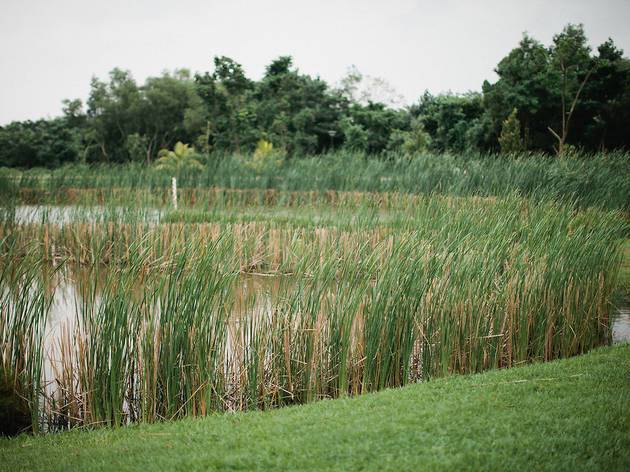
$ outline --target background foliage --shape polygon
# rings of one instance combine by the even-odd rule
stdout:
[[[281,56],[268,65],[264,76],[258,81],[248,78],[242,66],[227,56],[214,57],[214,71],[193,75],[185,69],[149,78],[139,85],[128,71],[113,69],[107,80],[93,78],[88,101],[65,100],[62,117],[36,121],[14,122],[0,128],[0,167],[54,167],[70,162],[93,163],[153,162],[161,150],[171,150],[178,141],[193,146],[201,155],[220,154],[252,155],[261,140],[271,144],[275,152],[290,159],[340,150],[377,155],[386,160],[392,153],[415,154],[423,152],[537,152],[562,154],[578,151],[592,153],[630,147],[630,61],[610,38],[592,52],[582,25],[567,25],[547,47],[527,34],[496,66],[497,82],[484,82],[480,92],[433,95],[426,91],[416,103],[404,108],[397,107],[398,96],[384,80],[365,77],[354,67],[337,87],[296,70],[290,56]]]

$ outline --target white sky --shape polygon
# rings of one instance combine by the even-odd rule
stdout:
[[[493,68],[519,41],[524,30],[546,44],[568,22],[583,23],[594,47],[610,37],[630,55],[630,0],[528,0],[445,0],[437,2],[418,0],[285,1],[145,0],[0,0],[0,125],[12,120],[35,119],[60,114],[62,98],[87,98],[91,76],[104,78],[113,67],[128,68],[139,82],[166,69],[185,67],[195,71],[212,70],[212,55],[228,55],[243,65],[249,77],[259,79],[269,61],[280,55],[292,55],[296,66],[303,72],[319,76],[333,84],[343,77],[349,65],[355,64],[363,74],[384,77],[409,103],[416,101],[426,88],[431,92],[479,90],[484,79],[495,80]]]

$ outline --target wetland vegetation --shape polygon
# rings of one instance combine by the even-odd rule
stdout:
[[[474,93],[425,95],[405,109],[373,99],[378,93],[357,95],[364,77],[354,68],[336,87],[298,71],[288,56],[277,57],[255,81],[231,57],[214,57],[214,71],[195,74],[180,69],[138,84],[128,71],[114,69],[107,80],[92,79],[88,101],[65,100],[62,117],[0,126],[0,433],[80,431],[0,440],[1,465],[46,467],[31,450],[70,452],[53,466],[145,466],[147,455],[119,453],[147,444],[157,457],[165,454],[164,441],[143,441],[141,434],[180,435],[187,428],[223,443],[176,460],[200,468],[207,463],[225,465],[240,440],[261,442],[261,463],[299,469],[280,446],[333,450],[348,442],[347,468],[360,468],[384,440],[401,451],[395,466],[422,458],[427,464],[486,465],[559,468],[557,461],[540,462],[550,450],[564,452],[575,464],[617,467],[627,463],[627,346],[605,347],[628,335],[630,172],[630,61],[611,39],[592,51],[582,25],[568,25],[546,46],[527,35],[496,67],[497,81]],[[324,431],[323,420],[341,414],[349,423]],[[373,431],[364,449],[356,433],[367,426]],[[311,468],[332,467],[330,462],[304,460]],[[173,440],[176,449],[189,448],[191,441]],[[459,455],[440,455],[446,444]],[[112,450],[96,450],[101,437]]]
[[[2,372],[6,382],[27,405],[33,431],[47,431],[76,426],[120,425],[206,415],[212,412],[270,408],[370,392],[456,373],[471,373],[572,356],[611,342],[615,292],[628,226],[622,212],[567,204],[562,201],[525,199],[515,194],[496,197],[461,197],[419,194],[182,188],[178,210],[172,210],[164,189],[139,187],[119,191],[61,187],[64,195],[72,195],[74,206],[27,207],[15,203],[31,202],[33,186],[18,182],[0,222]]]

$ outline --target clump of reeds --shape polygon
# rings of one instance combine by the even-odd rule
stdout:
[[[38,431],[41,420],[40,404],[43,381],[42,371],[43,363],[43,340],[46,318],[51,300],[39,276],[40,265],[33,251],[20,247],[10,235],[0,240],[0,379],[2,415],[6,421],[7,430],[2,429],[2,433],[12,434],[27,430]]]
[[[452,373],[466,373],[579,354],[608,341],[610,300],[620,259],[619,239],[628,229],[618,214],[591,210],[583,211],[557,203],[537,204],[511,196],[503,199],[417,197],[409,206],[404,198],[391,205],[386,213],[373,211],[382,203],[343,204],[330,212],[332,225],[321,225],[315,216],[297,223],[259,220],[240,224],[219,217],[212,223],[150,223],[111,219],[87,222],[0,225],[3,302],[3,365],[26,361],[28,374],[16,385],[32,399],[43,395],[42,411],[33,413],[33,419],[57,427],[165,420],[217,411],[275,407],[367,392]],[[41,348],[42,324],[48,304],[44,283],[36,283],[37,267],[23,262],[34,258],[87,274],[76,279],[75,309],[50,351],[50,361]],[[249,292],[245,298],[237,298],[245,273],[249,277],[277,276],[273,290]],[[48,361],[54,366],[42,376],[42,365]],[[28,340],[23,350],[20,339]]]

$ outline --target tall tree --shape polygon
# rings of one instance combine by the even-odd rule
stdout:
[[[206,111],[201,99],[197,94],[194,83],[191,79],[188,70],[178,70],[171,74],[167,72],[161,76],[147,79],[142,89],[142,99],[140,113],[140,134],[145,137],[146,145],[145,154],[149,164],[158,150],[171,148],[176,142],[193,142],[202,134],[206,125]]]
[[[65,118],[56,118],[49,120],[15,122],[0,128],[0,166],[21,167],[54,167],[77,160],[78,154],[75,138]]]
[[[581,106],[575,112],[573,128],[575,135],[580,136],[582,143],[590,149],[602,151],[612,148],[630,147],[630,60],[623,57],[623,51],[616,46],[612,39],[608,39],[598,47],[594,70],[582,94]]]
[[[141,125],[141,93],[140,89],[129,72],[115,68],[110,73],[110,79],[108,83],[92,78],[90,94],[87,102],[88,108],[87,113],[91,128],[90,139],[95,142],[100,152],[98,156],[103,160],[113,162],[122,162],[128,160],[128,156],[125,145],[127,136],[138,131]]]
[[[479,93],[470,93],[462,95],[447,94],[434,96],[426,91],[418,103],[410,107],[410,112],[412,116],[417,118],[425,132],[429,134],[432,149],[439,152],[453,151],[459,152],[476,147],[475,143],[479,140],[481,120],[484,111],[482,97]]]
[[[486,81],[482,86],[484,107],[484,114],[490,127],[488,147],[492,147],[492,142],[497,143],[502,124],[514,108],[518,109],[518,119],[523,129],[524,147],[529,148],[551,150],[552,143],[547,127],[554,112],[554,104],[555,96],[549,75],[550,52],[546,47],[525,33],[518,46],[499,62],[495,70],[499,78],[493,85]]]
[[[276,148],[284,149],[291,155],[305,155],[323,152],[338,143],[341,135],[340,122],[345,100],[330,91],[327,84],[323,80],[301,73],[293,67],[292,58],[288,56],[280,56],[267,67],[265,75],[261,81],[256,84],[255,92],[257,124],[262,137],[271,141]]]
[[[569,133],[572,118],[580,99],[581,94],[593,71],[596,67],[596,62],[590,57],[590,48],[587,43],[583,25],[576,25],[568,24],[562,32],[554,36],[552,46],[550,50],[551,58],[550,66],[552,75],[558,82],[557,90],[560,96],[561,112],[560,127],[556,130],[550,125],[547,130],[557,139],[556,150],[558,154],[563,154]]]
[[[196,90],[206,107],[208,119],[207,123],[208,147],[215,150],[225,150],[240,153],[243,146],[254,147],[258,135],[255,131],[255,116],[250,98],[254,85],[245,75],[242,66],[230,58],[223,56],[214,57],[214,72],[195,76]]]

